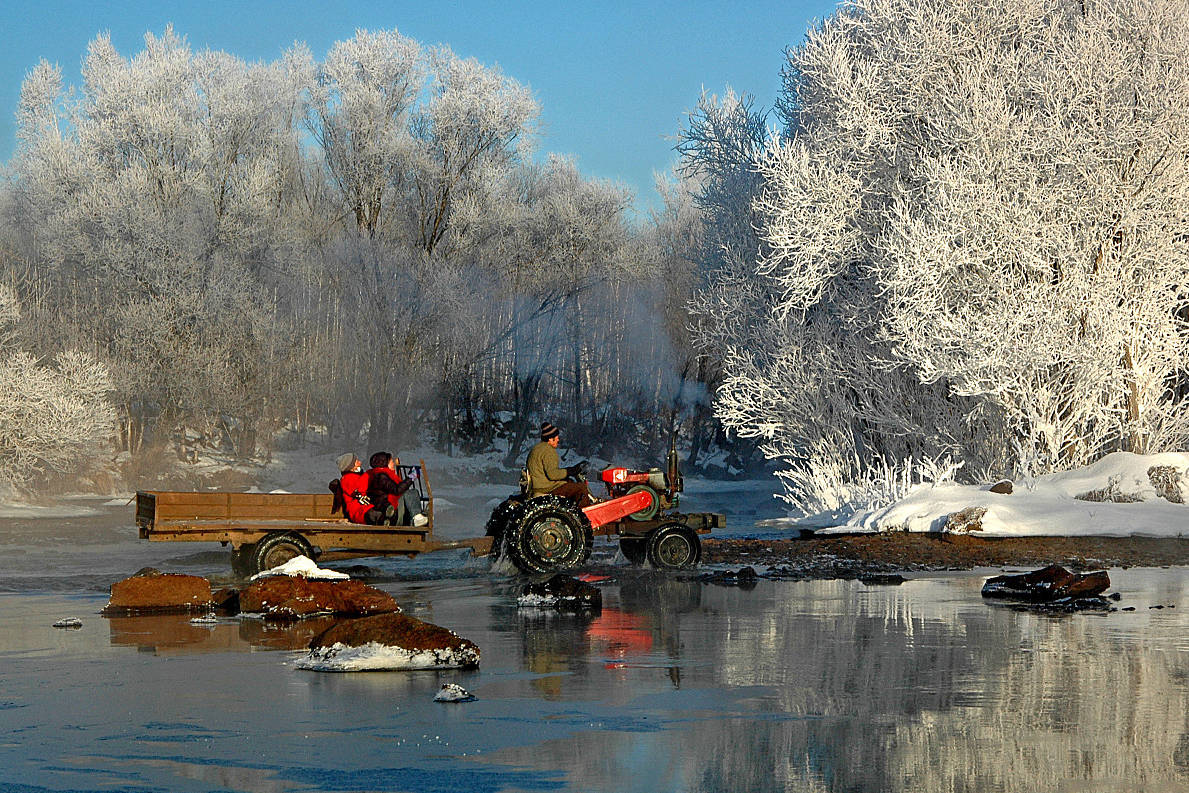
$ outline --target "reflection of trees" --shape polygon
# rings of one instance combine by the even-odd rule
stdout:
[[[681,692],[671,691],[657,675],[631,669],[599,678],[600,700],[616,707],[616,723],[606,723],[595,739],[585,730],[573,737],[501,752],[501,760],[568,769],[571,784],[583,790],[811,791],[824,790],[977,791],[1059,790],[1072,784],[1111,784],[1118,789],[1189,784],[1189,654],[1143,636],[1169,636],[1168,624],[1145,631],[1150,614],[1042,616],[984,604],[978,594],[981,578],[920,580],[900,588],[867,588],[855,582],[763,583],[753,592],[703,586],[695,609],[668,609],[641,591],[607,602],[653,623],[656,646],[682,668]],[[573,630],[553,639],[533,638],[534,645],[579,657],[584,649]],[[1181,600],[1181,588],[1159,590],[1161,602]],[[576,751],[575,744],[599,746],[597,751]],[[662,694],[680,699],[655,701]]]
[[[1181,747],[1189,740],[1189,701],[1184,682],[1189,656],[1145,643],[1122,643],[1103,636],[1101,625],[1074,619],[1045,623],[1042,640],[1014,655],[989,683],[982,710],[953,709],[899,724],[886,741],[893,779],[912,780],[913,786],[938,791],[1058,789],[1072,781],[1113,780],[1132,788],[1175,780],[1185,786],[1189,781]]]
[[[869,591],[854,583],[813,582],[761,605],[736,603],[740,593],[706,594],[726,630],[718,636],[683,625],[683,640],[690,656],[706,651],[719,660],[712,673],[720,686],[771,685],[760,707],[790,718],[768,722],[751,718],[702,724],[690,732],[686,757],[704,758],[703,789],[806,789],[823,782],[828,789],[962,791],[1056,789],[1067,780],[1189,781],[1189,769],[1175,761],[1189,759],[1189,698],[1184,687],[1189,658],[1150,642],[1114,637],[1101,616],[1043,617],[984,605],[966,581],[933,581],[898,590]],[[974,599],[954,602],[954,595],[964,587]]]

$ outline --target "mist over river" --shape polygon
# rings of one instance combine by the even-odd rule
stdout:
[[[454,630],[482,648],[481,668],[472,672],[318,674],[294,668],[318,622],[282,628],[228,618],[208,627],[174,616],[109,619],[99,616],[109,584],[146,565],[218,578],[227,575],[226,554],[215,546],[146,543],[135,539],[128,507],[96,507],[83,517],[0,520],[0,791],[863,791],[1189,790],[1189,569],[1110,570],[1120,611],[1052,616],[988,604],[978,594],[986,572],[917,576],[898,586],[868,586],[856,581],[760,582],[750,590],[627,571],[603,586],[604,608],[597,615],[568,615],[516,608],[517,582],[457,553],[367,563],[408,613]],[[458,682],[478,697],[473,703],[448,705],[431,701],[444,682]],[[52,622],[79,616],[79,630],[54,629]]]

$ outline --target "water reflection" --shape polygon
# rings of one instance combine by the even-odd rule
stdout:
[[[676,599],[676,608],[637,592],[608,593],[607,622],[583,625],[586,646],[569,641],[575,652],[615,658],[614,671],[574,663],[558,653],[553,665],[598,681],[553,681],[552,696],[601,689],[603,701],[630,702],[621,729],[611,725],[597,737],[598,753],[580,752],[590,735],[502,752],[502,761],[546,767],[556,763],[569,768],[576,788],[592,790],[905,790],[958,791],[1108,789],[1189,790],[1189,651],[1184,645],[1184,617],[1148,610],[1143,600],[1177,601],[1184,595],[1184,574],[1150,571],[1158,585],[1136,588],[1142,607],[1135,613],[1046,616],[986,606],[978,596],[979,577],[918,580],[899,588],[865,588],[853,582],[764,583],[752,593],[702,586],[698,599]],[[660,655],[670,659],[683,687],[704,696],[667,701],[655,677],[635,667],[655,666]],[[640,733],[632,724],[636,712],[653,713],[656,730]],[[543,639],[529,636],[525,647],[537,646]]]
[[[411,612],[456,630],[484,648],[483,668],[454,678],[480,696],[475,704],[451,709],[430,702],[443,677],[435,673],[332,676],[294,673],[263,664],[256,679],[287,679],[292,715],[350,713],[343,725],[308,728],[302,733],[334,745],[355,746],[358,731],[401,748],[402,763],[419,769],[444,758],[530,770],[571,789],[597,791],[851,791],[1189,790],[1189,570],[1115,571],[1116,587],[1136,612],[1041,615],[987,605],[979,596],[980,576],[943,576],[909,581],[900,587],[868,587],[853,581],[761,582],[751,592],[644,575],[604,587],[604,606],[598,613],[567,614],[515,607],[515,586],[495,581],[396,584],[393,593]],[[331,618],[281,625],[249,620],[194,626],[186,616],[110,618],[110,644],[172,654],[304,648]],[[250,694],[232,689],[228,703]]]
[[[108,616],[111,645],[116,646],[134,646],[142,650],[163,654],[178,653],[202,653],[224,651],[250,651],[254,649],[287,650],[302,650],[307,648],[312,638],[328,628],[337,620],[333,617],[317,617],[294,622],[269,622],[258,619],[224,619],[212,624],[192,624],[190,615],[167,614],[169,615]]]

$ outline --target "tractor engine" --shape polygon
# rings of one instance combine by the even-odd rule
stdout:
[[[671,449],[668,456],[666,472],[656,467],[646,471],[636,471],[623,467],[610,467],[601,471],[601,478],[605,485],[610,498],[617,498],[641,491],[648,491],[652,496],[651,505],[626,517],[635,520],[651,520],[662,510],[670,510],[676,508],[679,502],[679,494],[683,489],[683,479],[678,468],[676,451]]]

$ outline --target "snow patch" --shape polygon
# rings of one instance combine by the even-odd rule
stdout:
[[[459,668],[478,665],[478,648],[464,647],[459,649],[445,648],[430,650],[412,650],[370,642],[362,646],[352,647],[339,643],[329,647],[315,648],[297,664],[298,668],[312,671],[333,672],[435,670]]]
[[[314,561],[303,555],[300,555],[277,567],[266,570],[252,576],[250,580],[254,580],[265,577],[274,576],[280,576],[303,577],[309,579],[336,580],[349,579],[349,574],[327,569],[319,568]]]
[[[1185,536],[1189,511],[1184,504],[1172,503],[1158,496],[1148,474],[1150,467],[1173,468],[1182,478],[1189,469],[1189,453],[1165,453],[1146,456],[1117,451],[1084,468],[1015,482],[1013,494],[990,493],[985,485],[962,485],[951,483],[918,486],[904,498],[886,507],[855,514],[828,528],[819,528],[816,534],[893,531],[938,532],[947,530],[950,515],[970,508],[985,509],[980,521],[981,527],[970,530],[971,535],[990,537],[1044,536],[1140,536],[1174,538]],[[1117,493],[1135,502],[1088,501],[1077,497],[1100,491]]]

